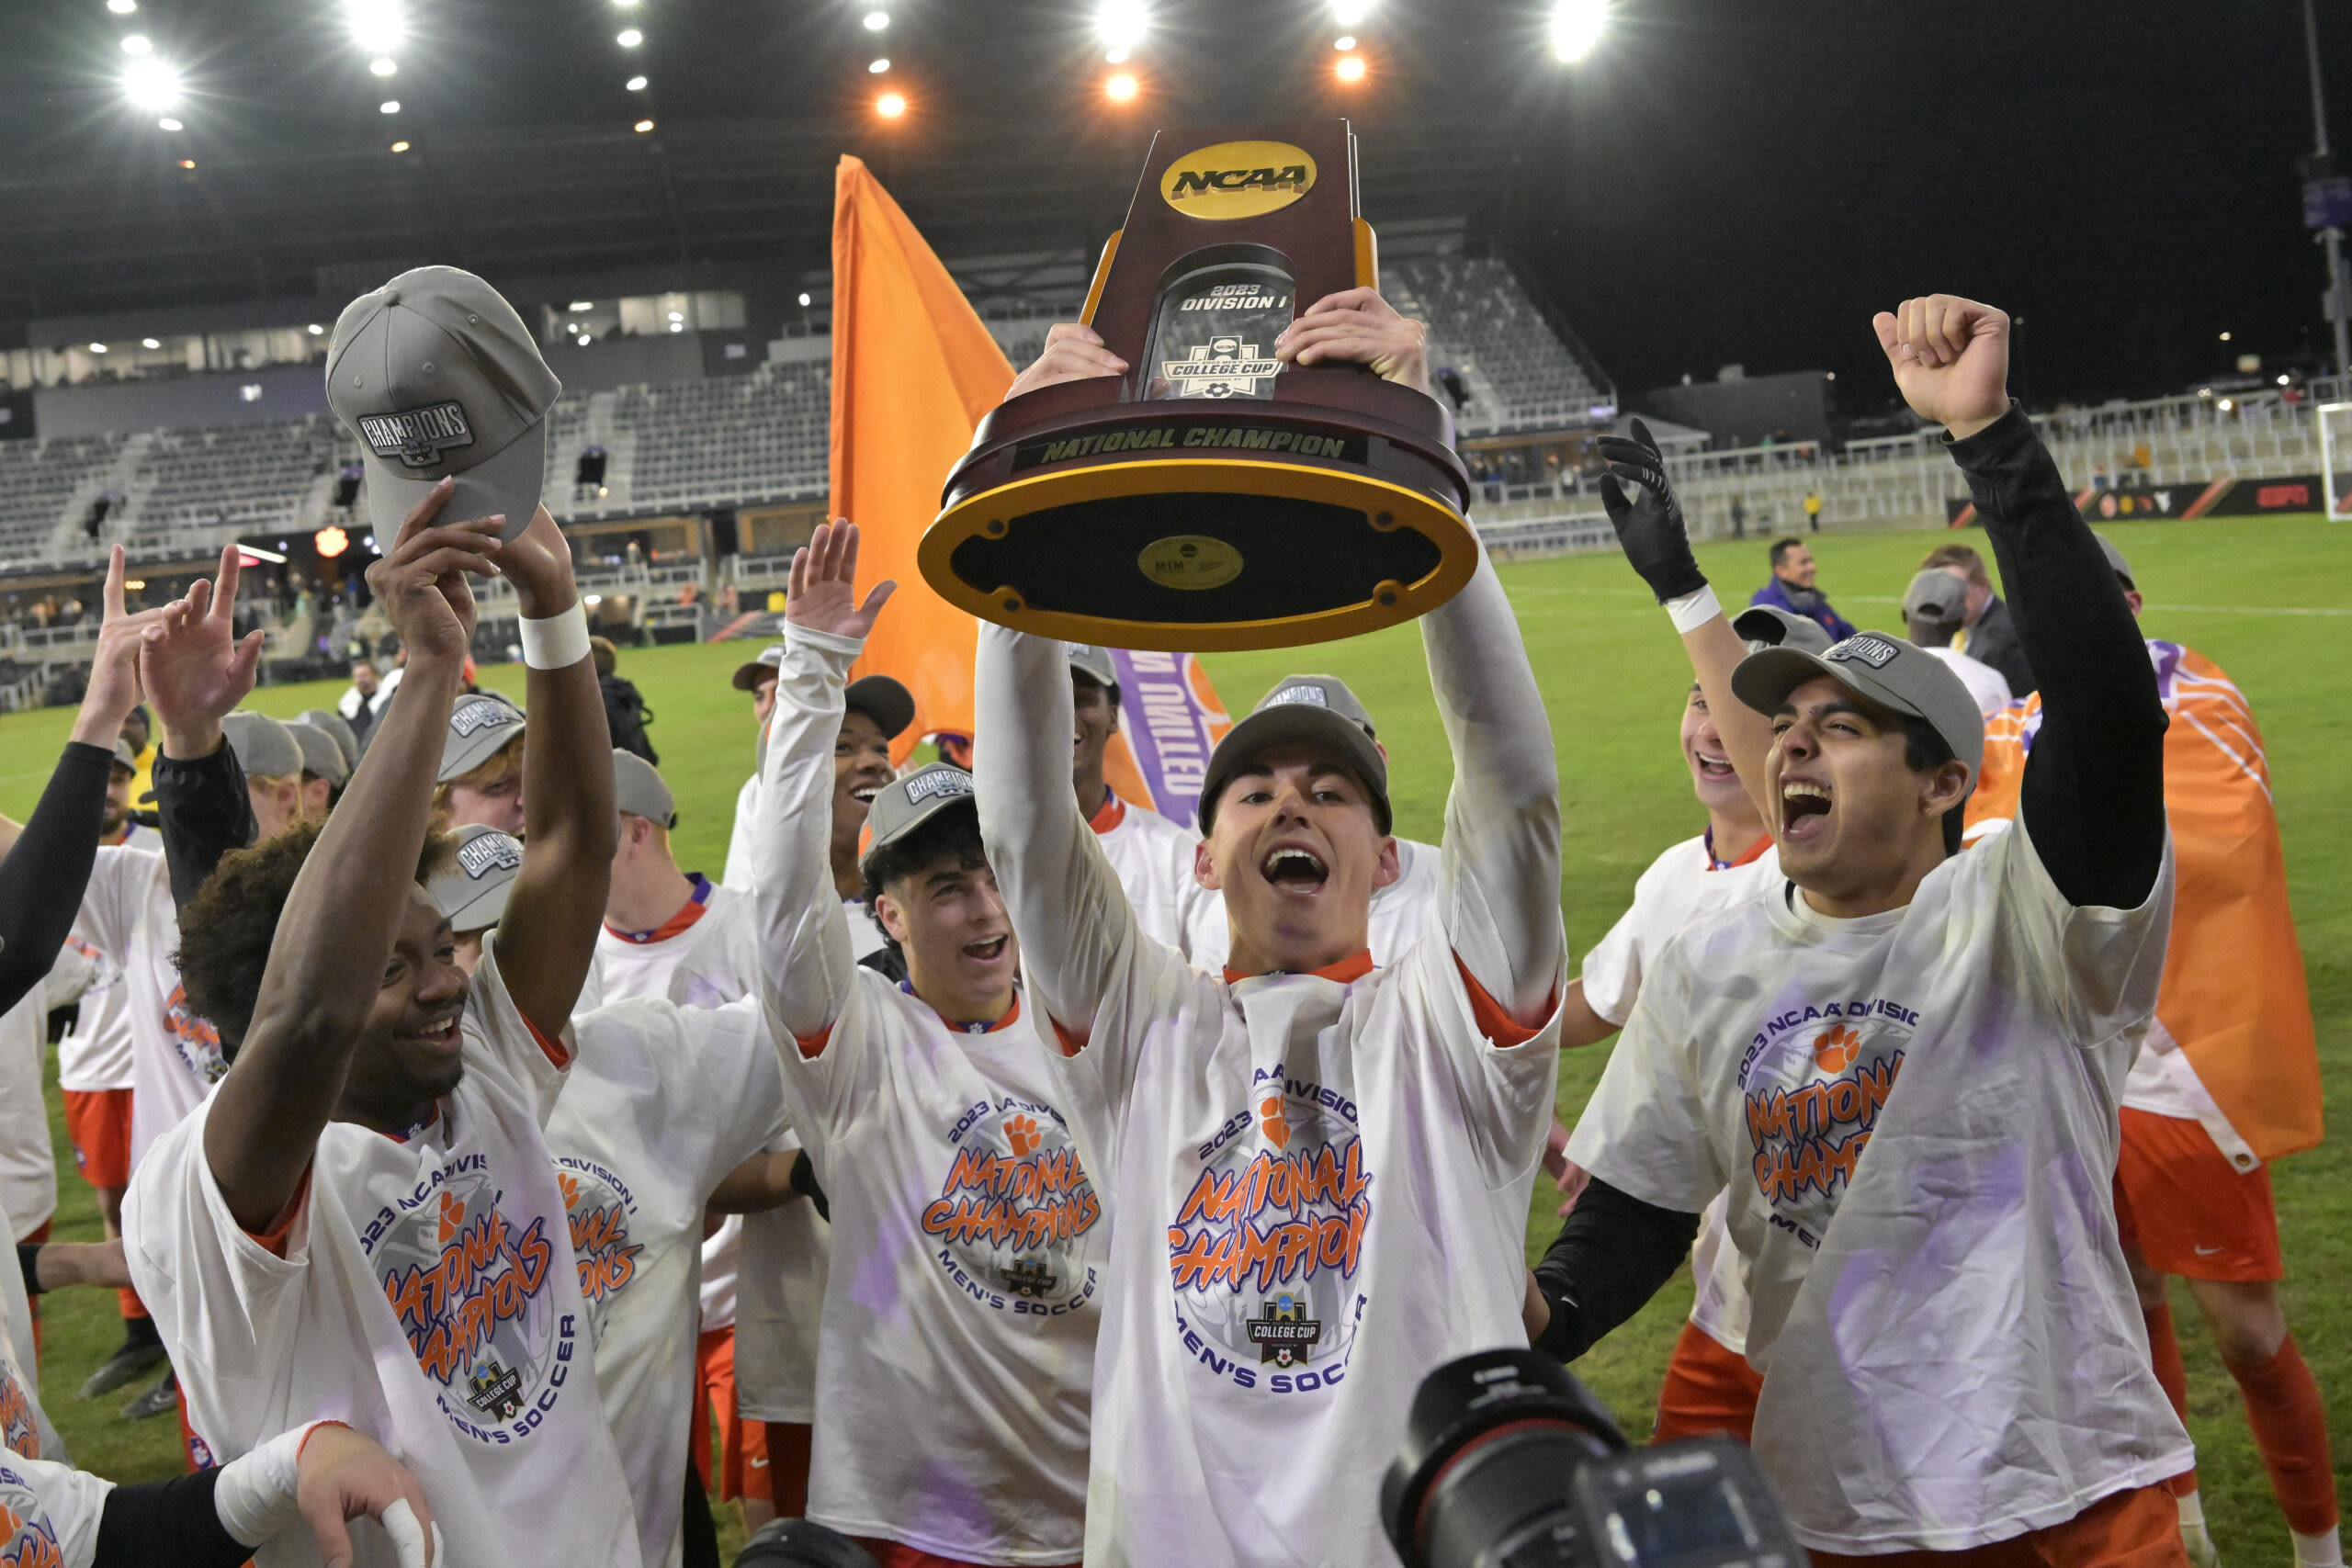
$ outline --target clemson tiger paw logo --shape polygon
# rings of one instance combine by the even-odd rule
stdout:
[[[1276,1148],[1285,1148],[1291,1133],[1282,1097],[1273,1094],[1265,1099],[1259,1107],[1261,1131]]]
[[[1826,1074],[1834,1075],[1841,1073],[1853,1065],[1859,1055],[1861,1038],[1859,1031],[1851,1026],[1840,1025],[1832,1028],[1817,1037],[1815,1043],[1815,1058],[1817,1067]]]
[[[559,1172],[558,1181],[567,1213],[578,1207],[579,1183],[575,1177]]]
[[[438,1241],[444,1246],[462,1232],[466,1219],[466,1205],[453,1194],[446,1191],[442,1195],[439,1212]]]
[[[1042,1145],[1042,1133],[1036,1121],[1033,1116],[1023,1114],[1005,1119],[1004,1129],[1015,1158],[1026,1157]]]

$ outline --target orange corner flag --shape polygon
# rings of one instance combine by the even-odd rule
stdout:
[[[932,592],[916,567],[917,543],[937,513],[944,478],[969,446],[978,421],[1002,400],[1014,375],[1009,361],[927,243],[860,159],[843,155],[837,170],[833,248],[831,510],[860,526],[859,594],[885,578],[898,581],[899,592],[870,639],[858,672],[888,672],[907,685],[916,700],[916,721],[893,743],[894,759],[901,763],[924,735],[970,736],[973,728],[976,622]]]

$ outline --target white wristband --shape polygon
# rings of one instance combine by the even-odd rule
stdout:
[[[216,1512],[224,1529],[241,1544],[257,1548],[300,1519],[298,1499],[298,1463],[302,1443],[316,1427],[331,1423],[313,1422],[281,1434],[222,1466],[214,1494]]]
[[[566,669],[589,656],[591,647],[583,605],[577,600],[571,607],[543,619],[520,618],[518,622],[520,641],[526,668],[544,670]]]
[[[1667,602],[1664,606],[1679,634],[1688,634],[1722,615],[1722,610],[1711,586],[1704,585],[1692,592]]]

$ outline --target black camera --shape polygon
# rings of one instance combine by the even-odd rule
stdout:
[[[752,1535],[735,1562],[734,1568],[877,1568],[874,1558],[855,1543],[831,1530],[802,1518],[779,1518],[769,1523]]]
[[[1728,1437],[1699,1438],[1641,1450],[1630,1450],[1605,1406],[1558,1363],[1532,1350],[1498,1349],[1458,1359],[1433,1371],[1414,1395],[1405,1444],[1383,1482],[1380,1508],[1385,1533],[1408,1568],[1805,1568],[1808,1563],[1746,1446]]]

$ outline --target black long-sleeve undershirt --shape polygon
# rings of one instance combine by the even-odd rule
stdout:
[[[209,756],[189,760],[171,759],[159,752],[152,771],[158,815],[175,906],[185,909],[226,852],[250,845],[257,829],[243,773],[225,737]]]
[[[0,1013],[12,1009],[43,982],[54,964],[77,916],[94,866],[114,758],[111,749],[69,740],[32,816],[0,866]]]
[[[119,1485],[106,1495],[92,1568],[236,1568],[254,1556],[254,1548],[238,1542],[220,1523],[214,1496],[221,1472],[210,1468],[159,1483]]]
[[[1561,1231],[1532,1271],[1550,1310],[1549,1324],[1533,1345],[1566,1360],[1572,1360],[1644,1306],[1684,1262],[1698,1232],[1700,1215],[1650,1205],[1594,1177],[1589,1181]]]
[[[1948,448],[1966,477],[1995,554],[2016,627],[2038,682],[2044,716],[2020,782],[2020,816],[2055,886],[2075,907],[2137,908],[2154,891],[2164,848],[2163,748],[2167,721],[2143,640],[2115,573],[2025,414],[2014,405],[2002,420]]]

